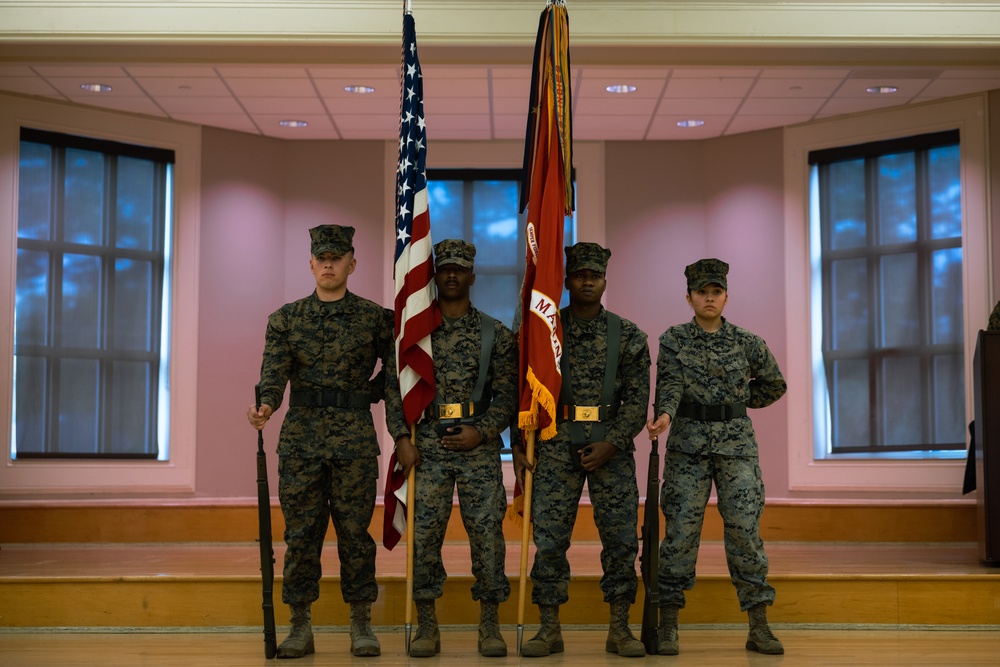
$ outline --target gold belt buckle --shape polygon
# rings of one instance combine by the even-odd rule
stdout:
[[[578,406],[574,406],[574,421],[581,422],[599,422],[599,406]]]
[[[462,403],[458,403],[454,404],[438,404],[438,419],[460,419],[462,416]]]

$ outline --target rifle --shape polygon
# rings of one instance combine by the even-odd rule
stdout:
[[[644,523],[641,531],[642,549],[640,557],[640,565],[645,594],[644,598],[641,633],[640,638],[646,649],[648,655],[657,655],[657,629],[659,622],[658,558],[659,546],[659,489],[660,481],[658,477],[659,464],[658,437],[652,437],[647,478],[647,488],[644,509]],[[657,408],[654,404],[654,416]]]
[[[275,657],[277,650],[273,597],[274,567],[275,562],[271,532],[270,497],[262,430],[258,430],[257,473],[258,497],[259,537],[262,583],[262,605],[264,630],[265,658],[270,659]],[[255,388],[256,406],[259,412],[261,403],[260,388],[258,384]]]

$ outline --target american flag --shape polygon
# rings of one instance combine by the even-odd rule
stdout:
[[[413,16],[406,12],[404,16],[399,153],[396,175],[396,239],[394,265],[395,297],[394,301],[396,361],[404,415],[408,425],[415,424],[436,393],[430,334],[442,323],[433,280],[432,245],[428,207],[426,173],[426,137],[423,106],[422,76],[418,59]],[[390,458],[384,502],[383,545],[390,550],[396,545],[405,529],[406,482],[394,451]]]
[[[436,394],[430,336],[441,322],[433,281],[432,245],[428,207],[426,172],[426,137],[423,104],[422,78],[417,52],[413,15],[404,14],[403,53],[399,154],[396,175],[396,239],[394,269],[395,293],[394,301],[396,358],[405,419],[408,424],[414,424]]]

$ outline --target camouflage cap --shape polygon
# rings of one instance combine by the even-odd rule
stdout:
[[[331,225],[320,225],[309,230],[311,241],[311,253],[315,258],[327,252],[342,256],[353,250],[353,237],[355,229],[349,226]]]
[[[709,284],[714,283],[719,285],[724,289],[728,289],[726,278],[729,268],[728,263],[713,258],[700,260],[686,267],[684,272],[687,279],[688,290],[699,289]]]
[[[565,248],[566,262],[565,270],[567,275],[581,270],[588,269],[602,273],[606,273],[608,261],[611,255],[611,251],[595,243],[587,242],[581,242]]]
[[[474,260],[476,253],[476,249],[473,244],[460,239],[447,239],[434,244],[435,264],[435,269],[444,265],[451,264],[467,268],[471,270],[474,266]]]

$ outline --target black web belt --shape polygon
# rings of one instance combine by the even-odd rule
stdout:
[[[330,407],[354,409],[369,409],[371,404],[371,398],[367,395],[331,390],[313,390],[297,389],[290,392],[289,407]]]
[[[745,417],[747,413],[745,404],[741,403],[732,404],[706,405],[687,402],[682,402],[678,407],[676,416],[701,421],[727,421],[738,418]]]

